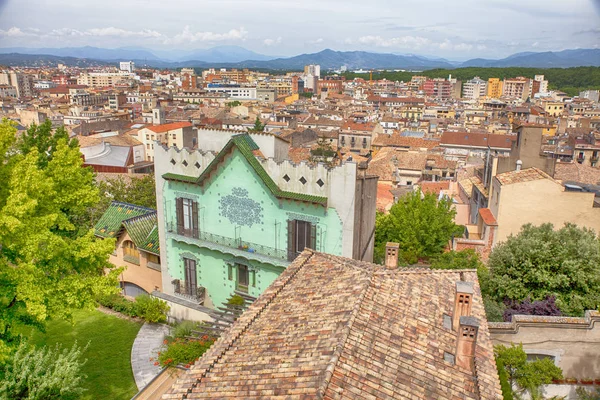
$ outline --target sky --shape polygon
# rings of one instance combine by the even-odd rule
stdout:
[[[414,54],[458,60],[480,57],[489,58],[502,58],[517,52],[530,51],[552,51],[573,48],[600,48],[600,0],[371,0],[367,1],[345,0],[94,0],[0,0],[0,47],[68,47],[91,46],[107,48],[138,47],[160,50],[180,49],[187,50],[208,48],[221,45],[236,45],[267,55],[287,56],[317,52],[327,48],[342,51],[360,50],[384,53]]]

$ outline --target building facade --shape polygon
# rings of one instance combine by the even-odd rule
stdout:
[[[360,176],[356,163],[347,163],[330,169],[324,165],[295,164],[287,160],[287,143],[273,135],[265,133],[249,134],[219,130],[204,130],[199,133],[199,142],[203,144],[203,151],[160,147],[155,150],[158,213],[163,265],[163,291],[167,295],[209,307],[222,305],[236,290],[255,296],[260,295],[304,248],[314,248],[324,252],[367,260],[372,260],[377,177]]]

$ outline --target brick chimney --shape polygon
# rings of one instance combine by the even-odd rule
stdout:
[[[459,322],[460,318],[464,316],[470,316],[471,314],[472,301],[473,291],[473,282],[457,281],[456,284],[456,290],[453,317],[452,322],[453,320],[452,326],[454,330],[458,330]]]
[[[479,320],[477,318],[469,316],[462,316],[459,320],[459,325],[455,363],[460,367],[475,373],[474,364],[475,351],[476,347],[479,324]]]
[[[385,262],[385,266],[388,268],[393,269],[397,268],[398,264],[398,259],[399,245],[398,243],[388,242],[386,245]]]

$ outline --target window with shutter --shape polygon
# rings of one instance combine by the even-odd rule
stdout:
[[[187,294],[194,296],[197,294],[197,286],[196,261],[192,259],[184,258],[185,278],[185,289]]]
[[[177,230],[178,234],[185,236],[197,238],[199,237],[198,215],[198,203],[190,199],[184,198],[176,198]]]
[[[316,225],[311,224],[310,222],[298,220],[288,220],[288,260],[292,261],[306,248],[316,249]]]

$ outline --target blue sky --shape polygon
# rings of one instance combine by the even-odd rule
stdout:
[[[63,47],[87,45],[110,48],[132,46],[156,49],[188,49],[207,48],[220,45],[238,45],[260,53],[288,56],[330,48],[336,50],[364,50],[378,52],[413,53],[456,59],[479,57],[500,58],[520,51],[544,51],[571,48],[600,48],[600,0],[401,0],[374,0],[366,1],[344,0],[124,0],[0,0],[0,47]]]

